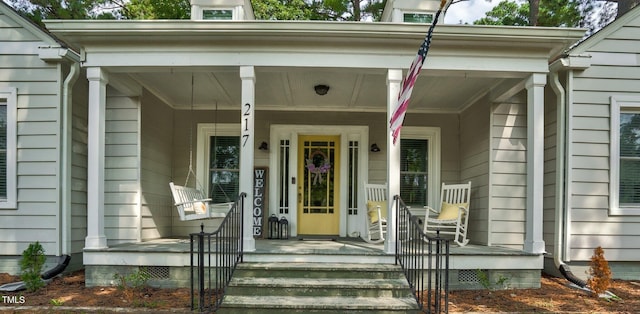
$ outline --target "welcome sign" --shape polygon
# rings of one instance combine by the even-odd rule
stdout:
[[[254,181],[253,188],[254,186],[253,197],[252,209],[253,215],[253,236],[259,238],[263,236],[264,217],[265,217],[264,213],[268,210],[266,206],[266,196],[267,192],[266,188],[268,168],[264,167],[255,167],[254,170]]]

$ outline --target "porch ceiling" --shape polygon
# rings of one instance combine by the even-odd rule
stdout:
[[[256,67],[256,109],[262,110],[378,111],[386,111],[387,89],[386,85],[387,73],[386,69],[332,68],[314,68]],[[135,71],[117,74],[121,76],[129,76],[174,108],[179,109],[190,109],[192,105],[191,96],[193,86],[193,109],[228,109],[239,108],[241,101],[241,83],[238,67],[219,67],[195,72],[162,70],[154,71]],[[411,110],[418,112],[459,112],[467,105],[499,84],[514,84],[523,79],[513,74],[509,76],[487,73],[452,71],[432,71],[424,69],[414,88],[411,103]],[[324,96],[317,95],[314,90],[314,86],[320,84],[328,85],[331,90]]]

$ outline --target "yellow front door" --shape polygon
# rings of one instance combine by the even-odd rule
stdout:
[[[340,190],[339,183],[340,167],[339,163],[340,157],[340,136],[317,136],[299,136],[298,151],[298,234],[305,235],[339,235],[339,194]]]

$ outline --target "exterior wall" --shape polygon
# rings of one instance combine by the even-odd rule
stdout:
[[[489,205],[488,200],[490,179],[489,174],[490,164],[489,160],[490,152],[490,104],[485,97],[474,105],[466,109],[460,116],[460,153],[461,157],[460,164],[460,182],[472,181],[471,190],[471,195],[468,237],[471,243],[488,244],[489,222]]]
[[[388,126],[385,113],[357,112],[290,112],[257,110],[255,121],[255,142],[257,146],[265,140],[271,149],[277,149],[277,143],[269,143],[271,124],[331,125],[369,125],[369,144],[377,143],[381,150],[379,153],[370,153],[368,148],[363,148],[362,153],[368,153],[369,159],[368,182],[381,183],[386,182],[386,139]],[[457,114],[421,114],[408,114],[405,121],[405,126],[425,126],[441,128],[441,178],[443,182],[454,183],[459,182],[460,178],[459,141],[459,118]],[[173,181],[179,184],[183,184],[188,172],[190,144],[188,139],[192,138],[192,146],[194,150],[194,160],[196,155],[196,131],[191,138],[188,127],[175,127],[173,133]],[[202,123],[237,123],[240,128],[240,111],[221,110],[217,112],[207,110],[199,110],[192,112],[188,110],[174,110],[174,126]],[[215,219],[200,221],[185,222],[181,221],[174,215],[172,231],[172,236],[185,236],[192,232],[197,232],[202,221],[205,225],[205,230],[214,230],[220,220]],[[269,153],[255,149],[255,166],[269,166]],[[190,178],[190,185],[194,185],[194,178]],[[270,171],[269,176],[277,175]]]
[[[140,112],[139,100],[121,95],[112,89],[108,89],[106,110],[105,141],[105,232],[109,245],[128,242],[134,242],[140,240],[140,196],[139,192],[140,188],[139,164],[140,154],[140,134],[139,130]]]
[[[141,216],[142,220],[141,231],[141,240],[146,240],[170,236],[172,235],[172,217],[175,210],[172,205],[172,199],[168,184],[171,178],[171,167],[173,148],[173,110],[154,96],[145,91],[142,98],[141,115],[141,160],[140,164],[141,180]]]
[[[38,57],[38,47],[52,44],[39,37],[3,11],[4,7],[0,6],[0,89],[13,88],[17,89],[17,177],[16,182],[17,194],[17,207],[0,209],[0,255],[17,256],[31,243],[38,241],[42,244],[46,255],[60,255],[60,230],[58,229],[60,192],[59,176],[60,114],[61,84],[64,73],[58,65],[46,63]],[[14,274],[18,268],[16,263],[2,262],[0,268],[1,273],[4,269]]]
[[[610,96],[628,96],[640,98],[640,68],[638,67],[640,58],[640,19],[637,9],[627,14],[637,16],[601,40],[586,43],[578,49],[591,56],[591,66],[583,71],[573,71],[573,79],[568,85],[573,97],[570,106],[568,133],[569,137],[569,183],[570,239],[568,244],[570,251],[566,259],[572,261],[589,261],[595,247],[602,246],[608,261],[640,261],[640,243],[637,230],[640,230],[640,215],[616,216],[609,213],[609,159],[617,156],[610,156],[609,147],[610,143],[609,128],[619,127],[610,123]]]
[[[557,110],[555,102],[555,94],[548,87],[545,97],[545,115],[544,120],[545,126],[544,149],[544,180],[543,221],[543,239],[545,242],[545,248],[546,252],[554,254],[555,222],[555,211],[557,199],[556,171],[557,137]]]
[[[79,78],[74,86],[73,92],[72,123],[71,174],[71,253],[79,253],[83,250],[87,233],[87,171],[88,149],[88,110],[87,105],[88,93],[88,81],[80,78],[86,77],[86,73],[80,73]],[[72,262],[80,262],[74,255]]]
[[[506,102],[495,105],[492,112],[491,133],[491,159],[490,174],[491,178],[490,201],[491,206],[490,219],[490,233],[489,244],[517,249],[523,249],[525,230],[526,184],[526,148],[527,138],[526,95],[524,91]]]

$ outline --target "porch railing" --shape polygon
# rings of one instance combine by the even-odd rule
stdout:
[[[425,313],[448,313],[449,272],[450,240],[442,238],[438,235],[434,237],[425,234],[419,222],[419,218],[411,214],[409,207],[405,205],[402,199],[396,195],[394,201],[398,219],[396,226],[396,263],[401,266],[421,310]]]
[[[243,256],[243,217],[245,193],[241,193],[216,231],[209,233],[204,232],[204,226],[201,224],[201,233],[190,233],[190,263],[191,309],[201,312],[209,312],[218,309],[223,300],[224,294],[238,263],[242,262]]]

